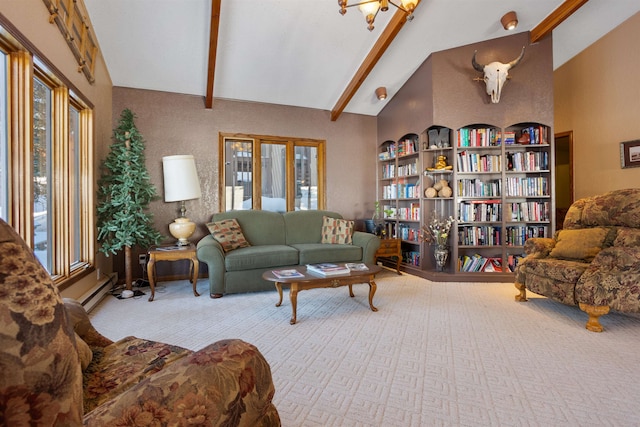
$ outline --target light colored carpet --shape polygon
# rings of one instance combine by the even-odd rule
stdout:
[[[298,324],[289,325],[291,309],[287,290],[282,307],[276,308],[277,292],[229,295],[217,300],[209,299],[207,280],[200,280],[197,287],[202,296],[195,298],[187,281],[161,283],[153,303],[147,301],[148,295],[124,301],[108,296],[90,315],[97,329],[113,340],[129,335],[166,342],[195,350],[223,338],[240,338],[257,346],[271,365],[276,391],[274,399],[284,426],[610,426],[640,425],[640,317],[613,313],[601,318],[606,331],[599,334],[585,330],[586,313],[530,293],[530,302],[516,303],[514,285],[501,283],[434,283],[412,276],[383,271],[377,279],[378,289],[374,299],[378,312],[368,310],[368,285],[354,285],[355,298],[349,298],[347,288],[308,290],[298,294]]]

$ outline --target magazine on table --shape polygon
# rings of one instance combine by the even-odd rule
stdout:
[[[324,276],[331,276],[336,275],[347,274],[351,271],[345,266],[336,264],[328,263],[321,263],[319,264],[309,264],[306,266],[308,272]]]
[[[369,270],[365,263],[346,263],[345,266],[347,268],[351,271],[367,271]]]
[[[295,269],[285,269],[281,270],[273,270],[272,272],[276,277],[281,279],[294,278],[303,278],[304,274],[301,273]]]

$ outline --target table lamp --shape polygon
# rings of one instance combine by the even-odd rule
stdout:
[[[180,217],[175,219],[169,226],[170,233],[178,240],[177,244],[181,246],[189,244],[188,238],[192,235],[196,228],[196,224],[186,217],[185,201],[200,198],[201,194],[200,185],[195,164],[194,156],[190,155],[175,155],[162,158],[163,164],[164,186],[164,198],[165,202],[169,202],[180,201]]]

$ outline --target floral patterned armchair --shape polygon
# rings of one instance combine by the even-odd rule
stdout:
[[[552,238],[531,238],[526,241],[524,249],[527,255],[516,268],[515,286],[520,292],[516,297],[516,301],[526,301],[526,289],[568,305],[577,305],[589,315],[585,328],[595,332],[601,332],[603,328],[599,321],[600,316],[607,314],[611,310],[622,312],[640,312],[640,189],[623,189],[575,201],[568,210],[562,229]]]
[[[233,426],[280,426],[280,419],[272,400],[274,389],[269,365],[257,348],[240,340],[219,341],[196,352],[170,345],[129,336],[115,343],[99,334],[92,326],[82,306],[73,300],[62,299],[47,273],[30,250],[10,226],[0,219],[0,373],[0,426],[80,426],[184,426],[188,425]]]

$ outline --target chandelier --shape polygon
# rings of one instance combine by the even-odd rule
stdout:
[[[369,0],[361,1],[358,3],[348,5],[348,0],[337,0],[340,7],[339,13],[342,15],[346,14],[348,6],[349,7],[357,6],[363,14],[367,22],[369,31],[374,30],[374,21],[379,11],[386,12],[389,8],[389,3],[407,14],[407,20],[409,21],[413,19],[413,12],[419,0],[400,0],[400,5],[391,0]]]

